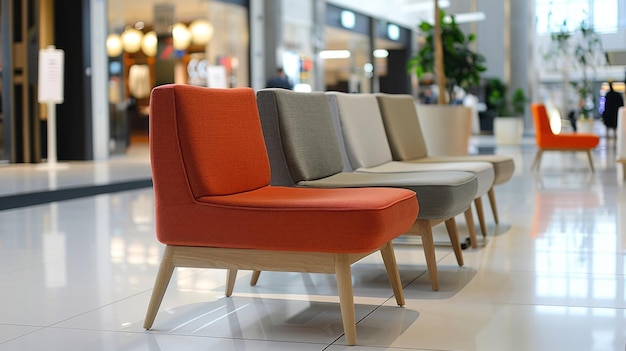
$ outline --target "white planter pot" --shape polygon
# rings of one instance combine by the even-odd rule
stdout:
[[[524,128],[524,123],[523,117],[494,117],[494,133],[497,145],[517,145],[521,144]]]
[[[418,104],[417,107],[418,118],[428,152],[428,156],[460,156],[468,154],[469,143],[472,127],[472,109],[464,106],[448,105],[430,105]]]
[[[577,131],[579,133],[592,134],[594,133],[594,129],[595,121],[591,119],[579,119],[576,121]]]

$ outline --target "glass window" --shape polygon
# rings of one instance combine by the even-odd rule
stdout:
[[[574,31],[582,22],[586,22],[597,32],[608,33],[617,31],[618,27],[618,0],[536,0],[535,5],[536,21],[536,32],[539,34],[546,34],[559,31],[565,27],[569,31]]]

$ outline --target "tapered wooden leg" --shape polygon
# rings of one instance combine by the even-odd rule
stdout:
[[[437,265],[435,253],[435,249],[433,237],[432,232],[431,224],[429,220],[418,220],[418,229],[422,239],[422,243],[427,265],[427,268],[433,291],[438,291],[440,286],[439,283]]]
[[[499,222],[498,212],[497,207],[495,192],[493,188],[493,187],[488,191],[488,195],[490,203],[490,204],[494,218],[495,223],[498,224]]]
[[[463,256],[457,229],[456,222],[454,217],[453,217],[445,221],[445,224],[452,244],[453,250],[455,254],[457,262],[459,266],[463,266],[464,264]]]
[[[482,234],[484,238],[487,236],[487,228],[484,215],[482,199],[479,197],[474,201],[481,230]]]
[[[592,160],[591,150],[587,150],[586,152],[588,157],[589,163],[592,173],[594,173],[595,172],[593,164],[593,158]]]
[[[174,266],[172,261],[174,254],[175,248],[168,245],[165,249],[156,279],[146,315],[143,327],[148,330],[151,328],[161,303],[175,267]]]
[[[261,271],[255,270],[252,273],[250,281],[250,285],[253,286],[255,286],[257,283],[261,273]]]
[[[468,228],[470,236],[472,249],[473,248],[477,248],[478,247],[475,226],[473,218],[471,206],[465,211],[464,215]]]
[[[398,305],[403,307],[405,304],[404,296],[403,292],[402,285],[392,244],[391,242],[388,242],[380,251],[383,259],[390,283],[392,288]]]
[[[227,278],[226,289],[225,293],[227,297],[231,297],[234,287],[238,270],[236,269],[229,269],[227,272]]]
[[[335,257],[335,271],[338,288],[342,318],[347,345],[356,345],[356,330],[355,311],[350,264],[348,255],[344,254],[337,254]]]
[[[541,160],[543,151],[542,149],[539,149],[537,152],[533,162],[531,165],[531,169],[534,169],[539,170]]]

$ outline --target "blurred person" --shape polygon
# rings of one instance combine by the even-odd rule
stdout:
[[[612,128],[614,137],[616,134],[617,123],[618,115],[618,111],[620,107],[624,106],[624,101],[622,95],[614,90],[613,83],[612,81],[609,81],[609,91],[605,96],[604,113],[603,111],[602,118],[604,123],[607,129],[607,139],[609,136],[609,132]]]
[[[266,87],[269,88],[281,88],[286,89],[293,90],[293,85],[288,78],[284,72],[285,71],[281,68],[277,68],[275,76],[268,80]]]

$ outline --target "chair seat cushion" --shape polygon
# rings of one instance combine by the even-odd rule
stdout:
[[[599,143],[599,139],[598,135],[577,133],[575,134],[562,134],[548,138],[544,138],[539,146],[544,149],[586,149],[595,148]]]
[[[476,197],[481,197],[494,185],[494,168],[491,163],[482,162],[446,163],[416,163],[396,161],[392,161],[381,165],[367,168],[360,168],[356,170],[357,172],[374,173],[388,173],[411,172],[436,171],[463,171],[475,174],[478,182]]]
[[[372,173],[343,172],[317,180],[298,182],[297,186],[323,188],[385,187],[393,187],[409,189],[416,193],[418,201],[422,204],[427,204],[427,206],[421,206],[418,216],[419,219],[441,220],[455,216],[467,210],[475,198],[478,182],[474,174],[466,172],[445,171],[447,172],[427,172],[393,173],[382,174]]]
[[[305,252],[358,253],[373,251],[408,230],[415,221],[418,209],[415,193],[405,189],[383,188],[335,189],[311,189],[267,186],[256,190],[226,196],[202,196],[194,203],[163,206],[156,205],[158,240],[169,245],[177,245]]]
[[[492,164],[494,169],[494,185],[498,185],[507,182],[513,176],[515,169],[514,161],[511,157],[495,155],[468,155],[466,156],[431,156],[415,159],[408,160],[409,162],[418,163],[429,163],[452,162],[488,162]]]

